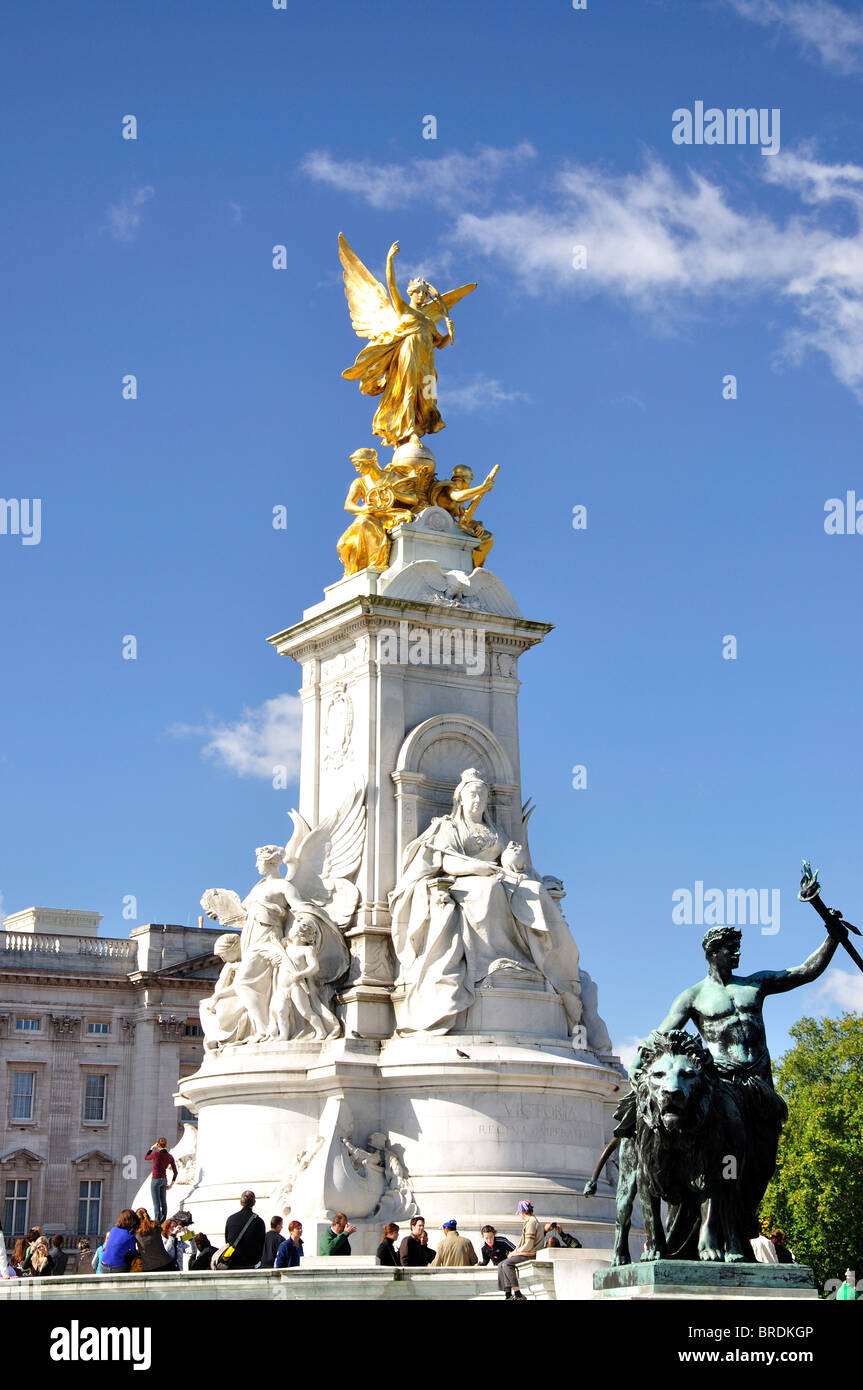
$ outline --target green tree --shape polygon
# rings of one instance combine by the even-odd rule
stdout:
[[[796,1044],[779,1060],[774,1069],[776,1088],[788,1103],[789,1117],[780,1141],[777,1170],[762,1202],[761,1215],[765,1230],[783,1229],[798,1262],[812,1265],[820,1288],[829,1279],[842,1278],[847,1267],[856,1270],[858,1279],[863,1277],[863,1017],[847,1012],[837,1019],[803,1018],[789,1030]]]

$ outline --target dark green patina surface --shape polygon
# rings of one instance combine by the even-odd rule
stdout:
[[[815,1287],[813,1270],[808,1266],[792,1264],[774,1265],[754,1263],[729,1263],[708,1261],[659,1260],[601,1269],[594,1274],[594,1290],[599,1291],[626,1288],[660,1288],[674,1286],[698,1286],[720,1290],[729,1286],[750,1289],[754,1292],[760,1289],[810,1289]]]

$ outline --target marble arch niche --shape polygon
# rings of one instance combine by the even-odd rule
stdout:
[[[397,841],[397,864],[401,865],[405,848],[434,818],[451,812],[453,793],[463,771],[469,767],[476,768],[491,788],[489,811],[495,822],[514,840],[521,840],[519,789],[511,762],[501,742],[492,731],[470,715],[446,714],[427,719],[408,734],[401,746],[392,776],[395,785]]]

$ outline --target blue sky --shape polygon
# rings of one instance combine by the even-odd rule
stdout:
[[[251,885],[254,845],[286,837],[296,788],[272,789],[269,768],[296,752],[296,669],[265,644],[340,575],[335,553],[353,448],[372,443],[370,403],[338,375],[356,355],[335,254],[340,229],[378,273],[391,240],[402,242],[401,272],[424,271],[443,289],[476,278],[480,289],[457,309],[457,343],[440,356],[439,468],[502,466],[481,516],[498,538],[490,561],[529,617],[556,624],[545,645],[522,660],[523,785],[538,803],[530,838],[539,869],[565,878],[569,919],[615,1040],[623,1045],[655,1026],[675,992],[701,974],[700,929],[672,923],[672,893],[701,881],[708,887],[781,889],[780,932],[746,932],[743,965],[753,970],[798,963],[820,939],[814,914],[794,901],[801,855],[821,866],[827,900],[863,918],[859,601],[863,535],[826,535],[824,503],[863,487],[860,446],[863,399],[863,20],[857,7],[807,0],[564,3],[290,4],[185,2],[22,7],[7,17],[0,61],[5,175],[2,496],[43,499],[40,544],[0,534],[3,616],[0,886],[6,913],[31,904],[99,909],[105,933],[124,935],[123,897],[136,896],[138,921],[196,921],[203,887]],[[672,112],[695,104],[781,111],[781,147],[674,144]],[[774,1053],[799,1014],[863,1003],[849,970],[768,1005]],[[270,525],[278,503],[293,517],[287,533]],[[288,247],[288,270],[272,269],[273,245]],[[121,399],[125,374],[137,375],[138,400]],[[571,528],[574,505],[588,506],[588,529]],[[138,140],[120,138],[125,115],[137,116]],[[587,766],[587,789],[572,790],[573,765]],[[125,635],[137,637],[138,659],[122,660]],[[587,268],[573,269],[572,246],[587,246]],[[425,115],[437,117],[437,140],[421,138]],[[722,399],[725,375],[737,377],[737,400]],[[738,638],[737,660],[721,656],[727,634]]]

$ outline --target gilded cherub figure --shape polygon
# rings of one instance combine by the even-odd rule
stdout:
[[[359,476],[350,485],[344,508],[356,518],[338,540],[337,549],[346,577],[365,568],[386,569],[389,562],[391,530],[400,523],[409,521],[430,503],[430,493],[434,472],[434,463],[396,462],[381,468],[375,448],[360,448],[349,456]]]
[[[499,465],[495,465],[481,484],[473,486],[473,471],[466,465],[455,465],[451,479],[438,482],[432,489],[431,497],[432,503],[448,511],[462,530],[476,538],[477,545],[472,553],[473,565],[478,568],[483,566],[494,542],[493,534],[484,528],[481,522],[474,518],[475,509],[482,497],[490,491],[499,470]]]
[[[367,568],[385,570],[389,562],[390,544],[389,528],[399,522],[411,520],[411,510],[407,508],[396,508],[393,491],[384,484],[384,472],[378,464],[377,451],[373,448],[364,448],[355,451],[350,457],[358,476],[350,486],[345,503],[345,510],[354,515],[354,519],[337,543],[337,551],[344,568],[345,577]]]
[[[435,351],[453,342],[453,325],[448,311],[477,286],[472,283],[442,294],[424,279],[413,279],[407,286],[408,300],[404,299],[396,283],[393,262],[400,249],[397,241],[389,249],[386,265],[386,288],[374,277],[340,233],[339,250],[352,325],[358,337],[369,339],[369,345],[361,350],[352,366],[341,373],[346,379],[358,381],[363,394],[382,397],[373,420],[373,431],[386,445],[419,444],[422,436],[440,431],[446,426],[437,408]],[[448,331],[442,335],[436,326],[443,318]]]

